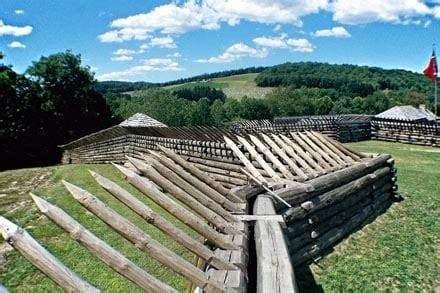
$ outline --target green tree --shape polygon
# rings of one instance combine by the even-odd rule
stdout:
[[[82,136],[109,126],[113,122],[111,113],[102,95],[94,90],[94,77],[88,66],[81,66],[81,56],[68,52],[55,54],[47,57],[43,57],[28,68],[27,73],[33,81],[39,85],[42,98],[41,108],[45,113],[45,129],[51,138],[51,142],[55,145],[65,143]]]

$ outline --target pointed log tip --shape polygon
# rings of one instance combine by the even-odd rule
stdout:
[[[121,165],[117,164],[113,164],[118,170],[126,176],[129,176],[134,174],[138,175],[136,173],[129,169]]]
[[[49,208],[49,204],[47,201],[31,192],[29,193],[32,199],[38,208],[42,213],[46,213],[47,212]]]
[[[0,233],[5,240],[7,240],[14,235],[19,228],[17,225],[7,219],[2,216],[0,216]]]
[[[100,175],[95,172],[89,169],[88,168],[89,173],[95,178],[96,178]]]

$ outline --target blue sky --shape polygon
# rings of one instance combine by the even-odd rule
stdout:
[[[41,57],[69,49],[82,56],[83,63],[90,66],[99,80],[164,81],[205,73],[252,66],[266,66],[285,62],[312,61],[366,65],[388,68],[400,68],[421,72],[427,64],[434,43],[440,44],[440,1],[404,0],[228,0],[155,1],[139,0],[134,1],[48,0],[0,0],[0,50],[7,56],[2,62],[12,65],[16,71],[23,72],[33,62]]]

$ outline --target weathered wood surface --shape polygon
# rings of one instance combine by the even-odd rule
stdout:
[[[130,280],[145,290],[156,292],[177,292],[176,290],[158,280],[140,268],[113,248],[97,237],[91,232],[85,228],[61,209],[51,204],[45,200],[31,193],[31,196],[40,211],[58,225],[68,232],[72,238],[80,243],[88,249],[93,254],[114,270]]]
[[[90,284],[68,268],[44,248],[31,236],[24,230],[0,215],[0,232],[5,240],[23,255],[28,260],[41,271],[45,274],[67,292],[101,292]]]
[[[204,273],[192,264],[162,245],[132,223],[107,206],[98,199],[88,192],[70,183],[63,181],[63,183],[75,200],[78,200],[81,204],[98,217],[120,234],[135,245],[139,249],[158,261],[186,278],[201,288],[213,288],[217,290],[224,290],[224,284],[217,282],[208,281]]]
[[[115,165],[126,177],[127,181],[152,200],[171,214],[193,229],[216,245],[224,249],[240,249],[228,241],[224,235],[216,231],[199,217],[195,215],[181,205],[177,203],[164,194],[162,193],[153,186],[147,182],[142,180],[144,178],[126,168],[115,164]]]
[[[178,155],[171,150],[159,145],[158,148],[162,151],[169,157],[178,164],[184,168],[194,176],[208,185],[212,188],[216,190],[225,197],[231,201],[238,203],[244,203],[244,201],[230,193],[229,190],[225,188],[220,184],[211,178],[207,176],[201,171],[183,159]]]
[[[92,175],[102,187],[116,198],[122,202],[148,222],[156,227],[166,234],[173,238],[177,242],[189,250],[203,259],[217,269],[229,269],[233,270],[238,268],[237,267],[224,261],[224,260],[217,258],[214,253],[201,243],[189,236],[157,213],[152,210],[133,195],[115,183],[108,179],[92,171],[90,171]]]
[[[285,240],[283,232],[279,223],[275,221],[257,220],[255,224],[255,235],[257,262],[257,292],[277,292],[281,293],[288,292],[298,292],[294,272],[289,255],[288,247]],[[275,215],[275,210],[271,198],[260,194],[255,201],[253,211],[255,215]]]

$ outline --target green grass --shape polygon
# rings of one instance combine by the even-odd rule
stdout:
[[[262,98],[269,92],[274,89],[270,87],[258,87],[255,82],[255,79],[258,73],[249,73],[243,74],[230,76],[226,77],[214,78],[208,81],[204,82],[192,82],[181,84],[163,87],[167,89],[174,90],[185,88],[193,88],[197,86],[208,86],[213,88],[220,89],[225,93],[227,97],[232,98],[240,98],[246,96],[256,98]],[[140,94],[140,92],[131,92],[132,95]]]
[[[339,245],[334,253],[325,258],[316,266],[312,268],[316,282],[327,292],[344,291],[356,292],[361,291],[402,291],[406,292],[439,291],[440,237],[440,149],[437,148],[373,141],[348,144],[359,151],[375,153],[390,153],[395,160],[398,171],[398,181],[399,191],[405,200],[394,204],[386,213]]]
[[[335,252],[327,256],[316,266],[312,267],[315,280],[326,292],[391,291],[434,291],[439,289],[440,237],[440,148],[425,147],[374,141],[349,144],[359,151],[378,153],[391,153],[395,159],[398,172],[398,185],[404,201],[394,204],[389,210],[363,229],[355,233],[335,248]],[[37,210],[27,194],[33,190],[66,211],[82,224],[148,272],[179,290],[185,290],[185,280],[136,249],[131,244],[88,212],[69,195],[59,180],[65,179],[88,190],[168,247],[191,261],[193,257],[189,252],[143,220],[100,188],[86,170],[89,168],[115,181],[130,191],[155,210],[195,237],[195,233],[184,226],[125,182],[120,174],[111,165],[85,165],[79,164],[0,172],[0,213],[24,228],[64,263],[94,285],[106,291],[119,292],[138,292],[139,288],[104,265]],[[55,284],[36,269],[17,252],[13,251],[7,253],[3,260],[0,252],[0,282],[15,292],[43,292],[60,290]]]
[[[28,191],[34,191],[64,210],[83,225],[149,273],[166,283],[182,291],[186,289],[186,281],[181,277],[146,255],[90,213],[71,197],[59,180],[64,179],[86,189],[167,247],[192,262],[193,255],[170,238],[135,214],[99,187],[87,170],[91,169],[113,180],[124,187],[153,209],[159,212],[167,218],[192,236],[196,237],[195,232],[191,231],[169,214],[151,201],[128,184],[114,167],[110,165],[83,165],[79,164],[1,172],[0,177],[0,214],[24,228],[46,248],[70,268],[82,276],[91,283],[104,291],[121,292],[142,292],[139,287],[122,277],[104,264],[71,238],[60,228],[39,212],[28,195]],[[12,251],[0,258],[0,283],[16,292],[45,292],[60,291],[56,284],[36,269],[23,257],[17,251]]]

